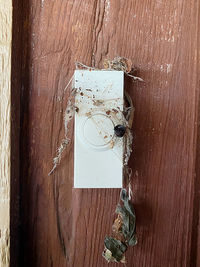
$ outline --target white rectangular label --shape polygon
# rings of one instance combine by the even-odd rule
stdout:
[[[74,188],[122,188],[123,170],[123,138],[116,137],[114,133],[114,127],[122,121],[123,102],[124,90],[123,92],[124,82],[124,73],[121,71],[112,71],[76,70],[74,77],[74,87],[76,88],[75,105],[75,111],[74,146]]]

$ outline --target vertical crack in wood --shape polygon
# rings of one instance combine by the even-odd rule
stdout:
[[[98,4],[100,5],[99,1],[100,0],[96,0],[94,6],[95,15],[94,16],[94,20],[93,25],[94,23],[93,29],[93,33],[92,42],[93,46],[92,48],[91,65],[92,67],[99,67],[97,66],[96,66],[95,55],[97,53],[98,41],[101,30],[102,31],[105,14],[106,4],[106,0],[104,0],[104,5],[102,13],[102,16],[100,13],[101,7],[99,6],[98,10],[97,11]]]
[[[69,256],[67,252],[67,250],[65,244],[64,238],[62,234],[60,218],[59,213],[59,189],[56,187],[58,187],[57,182],[55,179],[54,188],[54,200],[55,206],[56,218],[57,228],[58,232],[59,242],[61,246],[61,247],[66,259],[69,261]]]

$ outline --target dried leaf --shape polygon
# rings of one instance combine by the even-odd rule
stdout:
[[[118,262],[119,262],[123,259],[125,251],[127,250],[127,246],[125,244],[118,240],[112,237],[106,237],[104,241],[104,242],[106,249],[107,249],[112,253],[112,257]]]
[[[125,189],[122,189],[121,194],[121,200],[122,200],[124,205],[123,206],[119,205],[117,206],[116,213],[120,215],[122,219],[122,224],[121,229],[122,227],[122,232],[128,245],[132,246],[136,245],[137,241],[136,237],[135,232],[136,221],[135,212],[129,200],[127,192]]]
[[[109,262],[114,262],[115,260],[116,259],[112,256],[112,252],[106,248],[105,247],[104,253],[103,251],[102,256]]]
[[[113,235],[116,239],[121,241],[122,242],[126,241],[125,240],[124,236],[122,232],[122,219],[120,215],[119,214],[116,220],[115,220],[113,225],[112,228]]]
[[[115,220],[113,225],[112,228],[113,232],[118,233],[120,231],[121,231],[122,224],[122,220],[120,216],[118,215],[117,219]]]

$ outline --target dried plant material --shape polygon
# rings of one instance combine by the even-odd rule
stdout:
[[[110,145],[109,145],[111,149],[114,147],[115,143],[112,139],[110,142]]]
[[[121,194],[121,199],[123,203],[123,206],[120,205],[120,203],[117,207],[116,212],[122,219],[122,224],[121,229],[124,236],[125,237],[125,241],[128,245],[133,246],[137,244],[137,240],[135,232],[136,220],[135,212],[129,200],[129,197],[126,190],[124,189],[122,189]]]
[[[112,232],[114,237],[122,242],[126,241],[125,240],[125,239],[122,232],[122,226],[123,222],[121,217],[119,214],[117,218],[114,222],[112,228]]]
[[[104,253],[103,251],[102,256],[106,259],[108,263],[113,262],[117,262],[117,260],[112,256],[112,252],[109,250],[105,248]],[[125,256],[123,255],[120,261],[120,263],[125,264],[126,263]]]
[[[96,106],[100,106],[104,104],[104,101],[102,100],[93,100],[93,105]]]
[[[106,237],[104,241],[105,247],[107,251],[108,249],[111,253],[111,254],[107,252],[107,256],[109,256],[110,257],[106,259],[109,261],[114,261],[119,262],[124,258],[124,254],[127,249],[127,246],[122,242],[112,237]],[[105,257],[105,255],[103,252],[103,256]]]
[[[93,70],[97,70],[97,68],[94,68],[90,66],[88,66],[80,62],[77,62],[75,63],[76,69],[84,69]]]
[[[113,226],[112,227],[112,231],[115,233],[119,233],[121,230],[122,224],[122,220],[121,216],[118,215],[118,216],[114,222]]]
[[[51,171],[50,171],[48,175],[51,175],[59,164],[60,164],[62,154],[66,148],[69,143],[69,139],[63,139],[61,142],[61,143],[57,150],[57,154],[55,158],[53,160],[53,167]]]
[[[121,199],[123,203],[123,205],[118,204],[116,211],[118,215],[117,219],[114,222],[112,229],[113,235],[116,237],[106,237],[104,241],[105,249],[103,253],[103,257],[108,261],[125,263],[125,256],[124,254],[129,246],[133,246],[137,244],[137,240],[135,231],[136,219],[134,210],[129,200],[129,198],[126,190],[122,188],[121,193]]]
[[[92,113],[91,112],[87,112],[84,114],[88,117],[92,116]]]
[[[75,110],[74,103],[73,105],[71,98],[68,102],[67,107],[65,111],[64,119],[65,131],[65,136],[67,139],[68,129],[68,125],[70,121],[71,121],[74,116]]]
[[[131,74],[132,70],[132,62],[131,60],[124,57],[115,57],[113,60],[105,59],[103,63],[104,69],[99,69],[102,70],[113,70],[122,71],[128,76],[134,79],[139,81],[144,82],[144,81],[142,78],[135,76]],[[76,62],[76,69],[82,69],[95,70],[99,70],[98,68],[94,68],[86,65],[80,62]]]
[[[104,60],[104,63],[103,64],[105,69],[111,69],[119,71],[125,71],[123,72],[127,73],[131,72],[132,68],[132,61],[129,59],[122,57],[116,57],[112,60],[107,60],[109,59]]]
[[[68,102],[65,112],[64,117],[65,136],[66,137],[62,140],[60,145],[57,150],[57,154],[55,158],[54,156],[53,163],[53,167],[49,173],[48,175],[51,175],[60,163],[62,156],[62,155],[70,141],[70,140],[68,137],[68,127],[69,123],[73,118],[75,113],[76,107],[75,107],[73,102],[72,99],[69,99]],[[72,98],[75,94],[75,90],[73,88],[71,91],[71,96]]]
[[[102,256],[109,262],[107,263],[111,262],[115,262],[115,258],[112,256],[112,252],[106,248],[105,249],[102,254]]]
[[[131,60],[124,57],[115,57],[113,60],[105,59],[103,64],[105,69],[113,70],[122,71],[127,75],[131,77],[135,80],[142,81],[143,83],[143,79],[140,79],[142,78],[130,74],[132,70],[132,62]]]
[[[124,102],[124,109],[123,113],[128,123],[130,130],[132,127],[134,116],[134,108],[132,100],[128,93],[125,90],[124,95],[125,93]]]
[[[126,264],[126,260],[124,255],[120,262],[123,264]]]
[[[125,168],[128,164],[129,159],[132,152],[132,142],[133,138],[132,133],[130,129],[131,128],[127,128],[126,133],[124,137],[125,138],[124,147],[124,166]]]

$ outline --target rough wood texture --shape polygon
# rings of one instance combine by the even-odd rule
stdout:
[[[0,127],[1,131],[0,136],[0,162],[1,160],[0,169],[0,266],[3,267],[9,266],[10,256],[10,135],[11,123],[10,119],[11,99],[11,91],[10,87],[11,73],[11,44],[12,22],[12,1],[1,1],[0,2]]]
[[[11,65],[11,169],[10,204],[10,266],[18,267],[17,263],[19,258],[19,247],[20,249],[19,240],[19,224],[20,226],[19,216],[19,167],[20,151],[19,147],[20,139],[20,92],[22,87],[21,82],[22,78],[21,73],[21,69],[22,61],[21,63],[22,55],[22,40],[21,36],[22,30],[22,1],[20,0],[13,1],[12,34],[12,42]]]
[[[135,104],[134,138],[134,152],[130,162],[133,169],[133,188],[137,219],[138,246],[127,250],[127,267],[169,267],[200,266],[197,247],[198,240],[199,186],[198,178],[195,174],[199,174],[198,157],[196,157],[198,125],[199,89],[199,39],[199,1],[160,0],[150,1],[123,0],[47,1],[24,0],[23,49],[23,63],[22,67],[23,83],[22,89],[21,144],[21,249],[20,266],[61,267],[65,266],[80,267],[84,266],[95,267],[108,266],[101,255],[104,237],[111,232],[111,227],[114,217],[114,210],[119,198],[119,190],[72,190],[73,178],[73,142],[65,154],[62,163],[53,176],[49,177],[47,175],[52,166],[51,160],[63,136],[63,112],[67,102],[68,94],[64,95],[64,88],[73,73],[75,60],[101,68],[103,58],[112,58],[117,55],[130,58],[139,71],[135,72],[145,80],[144,84],[128,81],[128,89]]]

